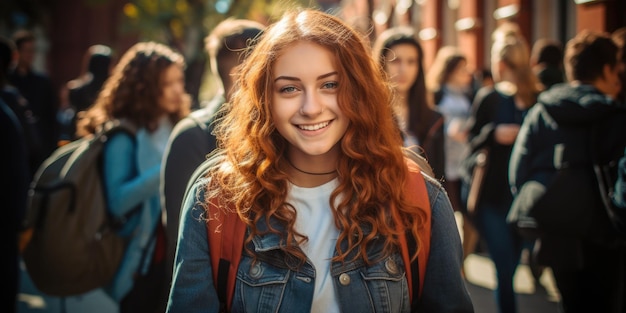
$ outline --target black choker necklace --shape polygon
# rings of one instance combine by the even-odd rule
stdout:
[[[291,161],[287,158],[285,158],[288,164],[296,170],[302,173],[310,175],[316,175],[320,176],[333,174],[337,171],[335,170],[329,172],[319,173],[308,172],[300,169],[291,163]]]

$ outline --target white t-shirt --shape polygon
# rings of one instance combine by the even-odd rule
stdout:
[[[297,212],[296,226],[297,231],[308,237],[309,241],[300,246],[312,263],[316,271],[315,288],[311,313],[331,313],[340,311],[334,288],[330,270],[332,257],[334,253],[339,231],[335,226],[334,219],[330,207],[330,195],[339,182],[335,179],[327,183],[313,188],[305,188],[290,184],[290,192],[287,198],[287,202],[293,205]]]
[[[445,177],[449,180],[455,180],[459,179],[461,162],[466,158],[469,153],[469,146],[467,142],[458,142],[447,135],[454,123],[454,127],[466,128],[460,125],[466,125],[471,113],[471,104],[469,100],[464,94],[447,89],[446,90],[442,99],[438,106],[438,110],[444,117],[444,130],[447,136],[444,142],[445,158]]]

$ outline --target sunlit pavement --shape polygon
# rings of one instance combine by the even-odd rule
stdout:
[[[17,313],[109,313],[113,313],[117,312],[117,306],[102,290],[96,290],[82,295],[62,298],[49,296],[44,294],[37,290],[25,269],[24,265],[22,262],[21,281],[21,292],[18,296],[18,306]]]
[[[528,266],[523,262],[518,267],[514,279],[514,287],[517,294],[517,298],[519,313],[554,313],[558,312],[558,307],[559,295],[551,272],[549,268],[545,268],[539,280],[539,284],[535,285],[535,281]],[[476,254],[470,254],[465,261],[465,275],[467,286],[473,302],[476,313],[498,313],[494,297],[494,290],[496,286],[495,269],[493,264],[487,254],[478,253]],[[457,213],[457,223],[459,227],[459,231],[462,232],[462,219],[461,215]]]

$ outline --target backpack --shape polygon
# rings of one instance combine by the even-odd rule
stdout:
[[[618,154],[614,153],[606,160],[601,160],[596,152],[598,151],[597,147],[592,147],[593,167],[601,197],[602,203],[610,222],[620,239],[622,244],[626,244],[626,147]],[[599,136],[600,134],[596,128],[593,128],[594,136]]]
[[[60,147],[39,167],[29,189],[27,213],[25,226],[31,234],[22,251],[22,256],[30,276],[36,287],[44,293],[55,296],[65,296],[81,294],[107,284],[113,277],[123,256],[127,241],[115,232],[126,217],[137,211],[141,206],[133,210],[121,219],[117,219],[109,214],[102,176],[102,156],[106,140],[115,133],[122,131],[131,134],[134,139],[135,127],[127,122],[112,121],[105,124],[102,130]]]
[[[246,230],[246,226],[235,212],[221,210],[215,205],[216,201],[210,200],[208,208],[208,216],[220,217],[216,219],[210,219],[207,223],[207,231],[212,268],[218,270],[213,272],[213,279],[220,302],[221,311],[230,311],[235,288],[236,276],[243,248]],[[419,251],[417,259],[411,262],[411,258],[415,253],[418,246],[417,242],[410,230],[406,232],[406,236],[400,236],[401,252],[405,268],[409,289],[409,299],[414,299],[414,294],[420,295],[423,288],[424,279],[430,246],[431,218],[430,206],[425,179],[433,172],[425,159],[409,150],[404,150],[410,172],[409,179],[405,187],[405,193],[409,196],[409,200],[422,208],[427,208],[426,224],[420,229],[422,247]],[[191,183],[213,163],[210,159],[198,168],[192,178]],[[412,310],[416,307],[418,301],[411,301]],[[232,234],[232,236],[226,236],[222,234]],[[222,212],[216,216],[215,212]]]

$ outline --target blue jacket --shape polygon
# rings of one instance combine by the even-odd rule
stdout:
[[[135,273],[145,274],[149,268],[155,245],[155,228],[161,217],[159,190],[161,161],[162,155],[154,146],[150,140],[145,129],[139,129],[134,139],[128,134],[120,132],[113,135],[106,143],[103,162],[105,187],[110,213],[117,217],[122,217],[133,210],[138,206],[142,206],[139,210],[132,214],[119,232],[123,236],[129,239],[127,248],[119,268],[112,282],[104,289],[117,303],[129,293],[133,286]]]
[[[244,254],[238,269],[232,311],[237,312],[310,312],[314,289],[315,270],[308,262],[296,272],[285,267],[285,258],[280,256],[278,236],[254,237],[251,248],[260,256],[260,263],[253,266],[251,258]],[[167,312],[219,312],[219,301],[213,282],[203,205],[203,191],[207,181],[201,179],[195,183],[183,205],[174,272]],[[461,275],[462,251],[460,237],[456,227],[453,211],[444,189],[435,180],[427,180],[427,187],[432,209],[432,232],[429,258],[418,312],[473,312],[473,306]],[[334,278],[336,294],[342,312],[410,312],[408,287],[401,255],[396,254],[368,267],[361,261],[331,264],[331,274]],[[373,243],[367,252],[375,260],[382,247],[382,241]],[[267,229],[267,223],[259,222],[260,229]]]

